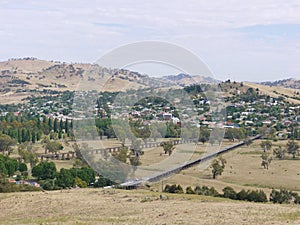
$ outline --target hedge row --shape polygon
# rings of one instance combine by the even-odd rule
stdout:
[[[253,202],[268,202],[267,196],[263,190],[243,190],[236,192],[233,188],[228,186],[223,189],[223,194],[220,193],[213,187],[210,188],[206,186],[197,186],[193,189],[191,186],[187,186],[185,193],[188,194],[193,194],[209,196],[218,197],[229,198],[229,199],[246,201]],[[270,195],[269,201],[274,203],[278,203],[283,204],[281,203],[290,204],[288,203],[300,204],[300,196],[296,193],[285,189],[281,189],[278,191],[273,189]],[[163,192],[174,193],[184,193],[183,189],[180,185],[175,184],[171,185],[166,185]]]

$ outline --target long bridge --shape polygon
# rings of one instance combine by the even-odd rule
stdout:
[[[39,156],[41,159],[42,162],[44,159],[59,160],[68,160],[76,157],[76,153],[74,152],[70,152],[66,153],[60,153],[46,154],[42,154]],[[93,154],[99,154],[105,151],[110,153],[119,152],[122,148],[126,148],[128,149],[131,147],[125,146],[119,146],[115,147],[112,147],[100,149],[93,149],[89,150],[89,154],[95,155]],[[148,142],[150,143],[142,144],[141,147],[143,149],[148,148],[159,147],[161,143],[162,142]],[[186,143],[190,143],[194,141],[195,140],[186,139],[183,139],[179,140],[172,140],[167,142],[172,142],[173,145],[183,144]]]

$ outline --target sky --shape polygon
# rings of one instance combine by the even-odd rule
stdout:
[[[300,1],[276,0],[254,0],[250,1],[236,0],[220,0],[216,1],[196,0],[174,0],[170,1],[154,0],[149,1],[119,0],[91,0],[87,1],[81,0],[48,1],[40,0],[0,0],[0,45],[1,49],[0,60],[4,61],[11,58],[34,57],[47,60],[57,60],[65,62],[95,62],[103,55],[120,46],[140,41],[160,41],[172,43],[188,50],[197,55],[210,69],[214,73],[214,77],[221,80],[230,79],[240,81],[258,81],[277,80],[292,77],[300,79]],[[161,69],[155,70],[164,73],[176,73],[176,71]],[[141,65],[137,70],[144,70]],[[149,69],[146,65],[145,72]]]

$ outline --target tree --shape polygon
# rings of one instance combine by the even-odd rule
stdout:
[[[170,156],[175,148],[175,147],[172,142],[162,142],[160,145],[162,146],[165,153],[166,155],[168,152],[169,156]]]
[[[233,188],[228,186],[226,187],[222,190],[223,192],[223,197],[226,198],[235,199],[233,200],[237,199],[237,194]]]
[[[74,178],[74,182],[73,186],[78,186],[80,188],[86,188],[88,185],[86,182],[81,179],[77,177]]]
[[[31,137],[31,142],[34,143],[36,142],[36,133],[33,131],[32,130]]]
[[[246,138],[244,141],[245,144],[249,147],[253,142],[253,140],[249,138]]]
[[[234,142],[236,139],[241,140],[245,137],[244,131],[242,129],[234,128],[228,128],[225,133],[225,135],[227,138],[228,139]]]
[[[261,156],[262,160],[261,166],[265,167],[263,168],[268,170],[270,164],[272,160],[272,157],[269,156],[269,154],[264,152]]]
[[[57,173],[56,167],[54,163],[55,162],[40,162],[40,163],[32,168],[32,176],[37,177],[38,180],[54,179],[56,177]]]
[[[210,130],[206,127],[205,126],[201,126],[200,128],[199,141],[203,143],[203,144],[209,140],[210,134]]]
[[[289,191],[285,189],[280,189],[280,191],[275,191],[277,190],[272,189],[272,191],[270,195],[270,202],[282,204],[283,203],[287,203],[291,202],[291,201],[293,197],[292,193]]]
[[[272,147],[272,142],[268,140],[264,141],[262,141],[260,145],[264,152],[266,152],[266,150],[270,150]]]
[[[126,163],[128,155],[128,149],[127,147],[124,147],[120,148],[118,152],[114,153],[113,154],[114,157],[120,161],[124,163]]]
[[[218,127],[217,127],[213,129],[211,133],[210,140],[210,142],[213,146],[213,144],[211,140],[215,140],[218,141],[219,145],[221,145],[221,143],[224,137],[224,130]]]
[[[132,142],[131,148],[130,148],[133,154],[138,158],[143,154],[141,143],[141,140],[135,139],[133,139]]]
[[[195,194],[195,193],[191,186],[188,186],[186,189],[186,194]]]
[[[26,164],[24,163],[19,163],[18,171],[19,170],[22,174],[22,172],[26,172],[28,169]]]
[[[221,195],[214,189],[216,188],[212,187],[210,188],[204,185],[205,186],[199,187],[201,186],[196,186],[194,190],[195,194],[209,196],[216,196],[214,197]]]
[[[45,145],[45,152],[49,152],[48,151],[52,153],[57,153],[57,151],[63,150],[64,147],[59,142],[55,141],[47,141]]]
[[[16,144],[16,141],[9,136],[4,134],[0,134],[0,152],[1,150],[3,154],[5,151],[9,152],[11,151],[11,147]]]
[[[38,159],[36,153],[33,149],[31,144],[27,142],[23,143],[18,146],[18,153],[22,159],[23,159],[25,163],[30,163],[30,167],[33,168],[33,166],[35,166],[38,161]]]
[[[57,176],[56,182],[57,186],[64,188],[71,187],[73,186],[74,182],[74,178],[70,170],[62,168]]]
[[[293,159],[295,159],[296,155],[297,155],[299,150],[299,147],[298,142],[297,144],[294,140],[290,140],[289,142],[288,140],[287,147],[287,151],[288,153],[293,155]]]
[[[79,168],[81,169],[75,168],[71,168],[70,170],[74,178],[77,177],[84,181],[89,185],[93,184],[95,181],[96,172],[92,169],[89,167],[83,166],[85,167]]]
[[[286,149],[281,146],[278,146],[280,147],[274,149],[273,151],[273,155],[277,158],[280,159],[284,159],[286,151]]]
[[[265,193],[261,190],[257,191],[259,190],[251,190],[253,191],[248,191],[247,196],[245,200],[252,202],[267,202],[267,197]]]
[[[237,193],[236,198],[238,200],[247,200],[248,192],[243,189],[241,191]]]
[[[224,170],[226,162],[225,158],[219,157],[219,159],[214,159],[214,160],[211,165],[212,169],[213,180],[214,179],[217,177],[217,176],[222,174]]]
[[[183,193],[183,188],[179,185],[174,184],[172,185],[166,185],[164,189],[164,192],[173,193]]]

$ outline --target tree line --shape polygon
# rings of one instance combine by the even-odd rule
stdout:
[[[241,191],[237,192],[231,187],[227,186],[221,191],[224,193],[220,193],[213,187],[209,187],[204,185],[202,186],[196,186],[194,189],[190,186],[186,187],[185,193],[181,185],[175,184],[171,185],[167,184],[164,189],[164,192],[170,193],[174,193],[183,194],[183,193],[200,195],[216,197],[228,198],[234,200],[238,200],[252,202],[260,202],[264,203],[269,201],[266,194],[263,190],[246,190],[242,189]],[[295,192],[284,189],[277,190],[273,189],[270,194],[269,199],[270,202],[275,203],[284,204],[282,203],[289,204],[293,203],[296,204],[300,204],[300,196]]]
[[[73,122],[68,120],[64,120],[56,118],[49,118],[45,116],[36,116],[30,117],[32,116],[22,115],[16,116],[13,114],[9,113],[5,116],[0,117],[0,134],[6,135],[13,139],[19,143],[30,142],[34,143],[41,140],[43,135],[49,135],[51,139],[59,139],[66,138],[72,136],[72,130]]]

